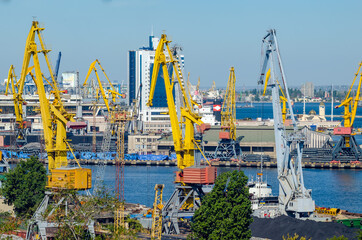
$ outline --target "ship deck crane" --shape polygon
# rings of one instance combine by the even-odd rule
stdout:
[[[298,128],[292,107],[288,90],[286,79],[280,54],[275,30],[272,28],[262,40],[265,51],[262,57],[263,63],[260,77],[259,84],[266,84],[271,88],[273,109],[274,125],[277,159],[277,163],[279,187],[279,209],[283,214],[299,218],[308,217],[315,211],[315,204],[311,196],[311,190],[305,189],[302,168],[302,155],[305,138],[302,134],[297,132]],[[287,134],[283,121],[282,111],[280,101],[279,89],[280,85],[279,82],[283,83],[282,84],[287,101],[293,128],[294,130],[291,134]],[[290,153],[294,146],[297,150],[297,156],[293,159]],[[265,74],[267,68],[271,69]],[[280,82],[276,79],[280,76]]]
[[[221,130],[219,133],[219,141],[214,154],[214,159],[219,159],[225,161],[232,159],[241,159],[241,151],[240,142],[243,137],[236,137],[236,128],[235,124],[236,118],[235,88],[236,79],[234,67],[231,67],[227,87],[226,93],[225,94],[221,112]]]
[[[195,150],[197,149],[202,152],[195,137],[194,130],[195,124],[202,125],[201,117],[193,111],[192,105],[188,95],[185,89],[185,85],[177,58],[171,50],[166,35],[162,34],[157,48],[155,54],[149,97],[147,105],[152,108],[152,102],[156,87],[156,83],[159,78],[159,72],[162,70],[168,106],[168,113],[170,117],[174,147],[177,158],[177,165],[180,170],[176,175],[176,188],[171,197],[162,208],[163,230],[166,234],[179,233],[178,218],[193,216],[195,210],[201,205],[201,198],[205,195],[201,187],[205,184],[212,184],[216,175],[216,169],[210,166],[204,167],[199,166],[197,161],[195,162]],[[196,180],[191,177],[192,173],[201,174],[201,172],[209,172],[212,177],[209,179]],[[179,109],[176,108],[174,90],[177,84],[180,91],[181,104]],[[169,76],[174,76],[174,79]],[[179,112],[180,118],[178,116]]]
[[[335,146],[333,150],[332,155],[333,160],[338,160],[341,155],[348,156],[353,156],[355,160],[354,162],[359,162],[359,159],[362,155],[362,150],[357,143],[353,133],[353,124],[356,116],[358,104],[360,100],[361,87],[362,79],[362,73],[361,69],[362,65],[362,61],[359,66],[349,90],[345,98],[337,108],[344,107],[344,112],[343,116],[344,122],[344,127],[336,127],[334,130],[334,135],[342,136],[338,142]],[[352,88],[354,87],[356,79],[360,75],[359,81],[355,97],[354,98],[351,96]]]
[[[32,60],[34,65],[35,75],[33,79],[37,88],[45,142],[48,160],[48,167],[50,174],[48,177],[47,188],[51,190],[65,189],[86,190],[91,188],[91,170],[89,169],[79,167],[68,167],[67,152],[72,151],[66,137],[66,124],[70,121],[74,121],[73,116],[65,110],[61,100],[61,93],[58,88],[53,74],[48,56],[50,50],[46,49],[41,33],[45,29],[40,27],[37,21],[33,21],[27,39],[25,47],[21,76],[18,82],[18,91],[15,98],[21,103],[23,102],[22,94],[24,89],[25,79],[28,72],[30,60]],[[34,214],[28,226],[27,239],[32,239],[36,231],[42,239],[46,239],[47,232],[47,228],[57,227],[53,222],[49,222],[48,219],[54,210],[47,215],[46,213],[51,205],[52,192],[46,192],[46,196]],[[48,69],[51,77],[51,82],[49,82],[53,90],[54,98],[52,102],[47,98],[44,86],[44,80],[39,61],[39,53],[43,54]],[[89,223],[88,228],[92,234],[94,234],[93,223]],[[19,104],[19,113],[22,113],[22,104]],[[65,198],[60,204],[68,202]],[[35,40],[37,36],[39,43],[38,45]],[[60,205],[53,205],[55,208]]]

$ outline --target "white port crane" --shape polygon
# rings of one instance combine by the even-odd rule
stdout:
[[[263,39],[263,43],[264,53],[262,57],[263,62],[259,84],[264,84],[272,89],[272,99],[275,137],[277,160],[278,177],[279,185],[279,205],[281,213],[298,218],[303,218],[308,217],[315,211],[315,203],[311,196],[311,190],[305,188],[304,184],[302,168],[302,154],[305,137],[297,131],[298,129],[289,94],[286,79],[280,54],[275,30],[271,29]],[[287,101],[294,132],[287,134],[283,121],[279,90],[283,88]],[[292,148],[297,150],[297,156],[293,158],[291,155]]]

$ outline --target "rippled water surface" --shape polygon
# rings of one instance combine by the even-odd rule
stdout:
[[[362,170],[312,169],[304,169],[304,179],[306,188],[312,189],[313,198],[318,206],[335,207],[347,210],[351,212],[357,212],[362,213]],[[173,179],[174,173],[177,169],[176,167],[138,166],[125,166],[125,197],[127,202],[140,203],[151,207],[154,199],[154,188],[155,184],[165,184],[164,193],[164,200],[167,200],[171,195],[174,189]],[[264,176],[267,180],[268,184],[272,185],[273,194],[278,195],[277,171],[275,167],[269,169],[264,169]],[[105,183],[109,189],[113,190],[115,185],[115,166],[106,166]],[[255,177],[257,170],[256,168],[241,168],[248,177]],[[235,170],[239,168],[218,168],[218,173]],[[87,166],[94,170],[94,166]]]

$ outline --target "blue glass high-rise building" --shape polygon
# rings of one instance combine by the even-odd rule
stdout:
[[[138,98],[139,104],[140,119],[144,122],[159,121],[169,121],[169,116],[161,113],[167,112],[167,102],[165,89],[163,75],[162,71],[160,71],[155,89],[155,93],[153,99],[153,106],[149,108],[146,104],[148,100],[149,96],[155,52],[159,41],[159,39],[152,36],[149,37],[149,47],[142,47],[137,50],[132,50],[128,52],[128,77],[129,81],[128,86],[129,86],[128,90],[129,104],[132,104],[133,100],[134,99]],[[183,56],[181,56],[181,66],[184,66]],[[172,68],[169,73],[172,77]]]

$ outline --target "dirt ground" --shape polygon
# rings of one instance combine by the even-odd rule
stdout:
[[[14,214],[13,207],[8,205],[4,203],[4,199],[0,198],[0,212],[10,212],[14,217]]]

